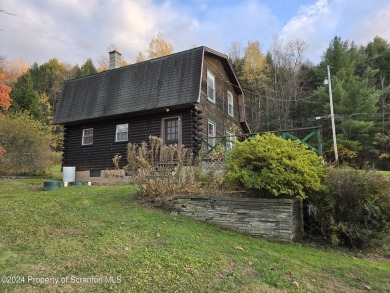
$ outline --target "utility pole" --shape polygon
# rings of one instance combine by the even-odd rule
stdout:
[[[334,117],[333,103],[332,94],[331,82],[330,71],[330,67],[329,65],[327,66],[328,78],[329,94],[330,102],[331,118],[332,128],[333,140],[335,159],[335,164],[337,167],[339,163],[338,158],[337,142],[336,137],[336,133]]]

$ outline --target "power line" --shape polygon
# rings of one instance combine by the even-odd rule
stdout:
[[[275,98],[263,95],[252,91],[248,89],[242,87],[242,89],[248,93],[261,97],[268,99],[273,100],[284,102],[296,102],[309,99],[319,94],[319,92],[317,92],[307,97],[302,98],[298,99],[290,100]]]
[[[362,37],[377,24],[379,20],[381,20],[390,10],[390,6],[375,22],[371,24],[371,26],[367,28],[364,32],[359,35],[357,39],[361,39],[361,37]],[[388,27],[385,29],[386,30]],[[381,34],[383,31],[380,33]]]

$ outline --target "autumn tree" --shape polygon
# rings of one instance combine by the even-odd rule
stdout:
[[[7,110],[11,105],[12,100],[10,97],[10,93],[12,89],[8,86],[0,82],[0,110]],[[1,78],[1,73],[0,75],[0,80]]]
[[[173,47],[169,42],[165,40],[162,33],[158,32],[157,36],[150,41],[149,46],[149,47],[146,51],[146,56],[144,56],[140,51],[136,60],[138,62],[140,62],[146,60],[160,57],[172,54],[174,52],[174,48]]]
[[[268,91],[269,77],[269,70],[266,57],[261,51],[259,41],[248,42],[241,64],[240,65],[238,58],[235,62],[237,66],[241,66],[241,70],[239,78],[243,85],[246,98],[246,112],[251,129],[256,132],[262,130],[263,123],[267,116],[267,106],[265,98]]]
[[[28,71],[29,67],[28,63],[22,58],[19,58],[15,60],[5,60],[5,58],[4,58],[0,65],[0,72],[4,74],[2,78],[3,83],[11,87],[14,85],[19,77],[24,74]]]
[[[4,79],[5,75],[4,71],[5,63],[5,57],[1,56],[0,57],[0,110],[7,110],[11,105],[11,101],[12,101],[10,97],[11,88],[5,84]]]

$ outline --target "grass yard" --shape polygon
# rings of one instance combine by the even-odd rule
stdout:
[[[165,212],[140,203],[135,200],[136,192],[131,186],[94,186],[70,187],[52,191],[42,191],[43,179],[22,179],[18,180],[0,180],[0,292],[362,292],[370,289],[374,292],[390,292],[390,264],[388,259],[367,258],[357,253],[353,254],[341,249],[318,248],[305,244],[291,244],[275,243],[247,236],[182,217],[174,217]]]
[[[380,174],[389,178],[390,178],[390,171],[378,171]]]

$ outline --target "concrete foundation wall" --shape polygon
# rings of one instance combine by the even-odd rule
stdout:
[[[195,219],[204,221],[240,231],[250,235],[259,236],[274,240],[286,242],[291,242],[300,238],[303,236],[303,225],[302,202],[299,198],[289,199],[271,199],[249,198],[232,198],[210,197],[183,197],[173,198],[173,204],[175,209],[179,214],[188,216]]]
[[[124,170],[101,170],[100,175],[99,177],[91,177],[90,175],[90,171],[88,170],[86,171],[76,171],[76,176],[75,180],[77,181],[90,182],[97,185],[102,184],[102,185],[107,184],[126,184],[130,183],[130,178],[129,176],[125,176],[125,174]]]

